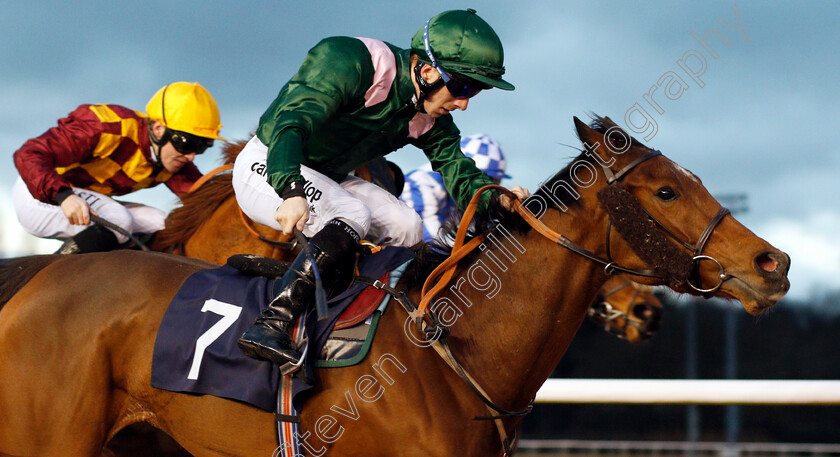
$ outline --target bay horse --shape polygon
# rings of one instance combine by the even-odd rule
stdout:
[[[523,413],[570,344],[599,288],[616,272],[632,273],[639,283],[668,286],[677,292],[739,300],[749,313],[758,314],[774,305],[788,290],[789,257],[741,225],[717,203],[698,178],[659,153],[626,136],[609,118],[596,118],[590,126],[575,118],[575,127],[587,150],[543,185],[515,213],[501,209],[497,199],[473,221],[478,239],[490,239],[454,265],[454,274],[431,307],[448,329],[451,355],[496,408]],[[150,387],[151,358],[157,330],[169,302],[187,276],[213,264],[187,258],[134,250],[71,256],[34,257],[4,262],[0,268],[0,294],[11,295],[0,314],[0,454],[96,456],[110,437],[131,423],[146,422],[168,434],[189,452],[199,456],[270,456],[276,449],[273,414],[239,403],[214,397],[179,394]],[[435,350],[425,346],[401,307],[392,303],[380,319],[378,332],[366,359],[353,367],[317,370],[317,383],[301,411],[301,442],[310,456],[491,456],[510,455],[511,442],[501,442],[500,435],[513,436],[522,416],[515,414],[493,421],[475,419],[487,415],[487,406]],[[421,297],[420,281],[454,262],[436,257],[435,250],[423,250],[397,285],[413,303],[430,303],[430,296]]]
[[[612,277],[604,284],[586,313],[594,323],[608,333],[632,343],[638,343],[650,339],[661,326],[663,311],[663,304],[654,293],[652,287],[639,284],[635,282],[626,275],[617,275]]]

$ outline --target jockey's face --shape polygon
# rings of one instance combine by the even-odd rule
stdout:
[[[168,142],[160,148],[160,157],[162,164],[166,170],[173,174],[179,171],[188,163],[193,161],[196,155],[194,152],[187,154],[182,154],[176,151],[171,142]]]
[[[192,152],[188,154],[181,154],[175,149],[171,141],[167,141],[159,150],[159,156],[162,166],[169,172],[174,174],[180,171],[187,163],[191,162],[195,159],[196,153]],[[164,135],[166,128],[162,123],[155,122],[152,128],[153,134],[159,139]],[[156,148],[157,146],[152,146]]]
[[[423,103],[424,108],[427,114],[434,118],[438,118],[455,110],[466,110],[469,103],[469,99],[456,99],[449,91],[445,85],[444,85],[427,96]],[[425,64],[421,70],[421,77],[428,82],[432,83],[441,77],[435,68]]]

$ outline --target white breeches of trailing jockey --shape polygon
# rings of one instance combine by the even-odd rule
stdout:
[[[22,179],[19,176],[13,188],[13,204],[19,221],[27,232],[38,237],[65,240],[87,228],[87,225],[72,225],[61,210],[60,206],[39,201],[31,195]],[[86,189],[72,188],[73,192],[87,202],[91,210],[104,219],[113,223],[131,234],[152,233],[163,229],[167,214],[162,210],[141,204],[119,202],[103,194]],[[123,243],[128,241],[128,237],[115,232],[118,242]]]
[[[339,183],[308,167],[301,165],[301,174],[305,180],[305,194],[310,206],[310,215],[303,232],[307,237],[311,237],[322,229],[328,221],[338,218],[350,225],[362,238],[377,244],[410,247],[422,240],[422,223],[418,214],[404,203],[382,188],[355,176],[348,176]],[[266,180],[267,147],[255,135],[236,158],[233,173],[233,185],[238,204],[250,219],[279,231],[283,229],[274,218],[275,213],[283,201]]]

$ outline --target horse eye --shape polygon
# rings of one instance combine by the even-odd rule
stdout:
[[[617,134],[611,134],[607,139],[613,147],[618,148],[622,148],[624,147],[626,143],[624,139],[621,135]]]
[[[659,189],[656,195],[658,198],[664,201],[669,201],[673,200],[677,197],[677,193],[670,187],[666,186]]]

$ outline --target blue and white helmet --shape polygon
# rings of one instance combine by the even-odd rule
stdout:
[[[498,142],[489,136],[484,134],[475,134],[462,137],[460,144],[461,149],[465,156],[473,159],[479,169],[485,172],[492,178],[512,178],[505,173],[506,167],[506,159],[502,149]]]

